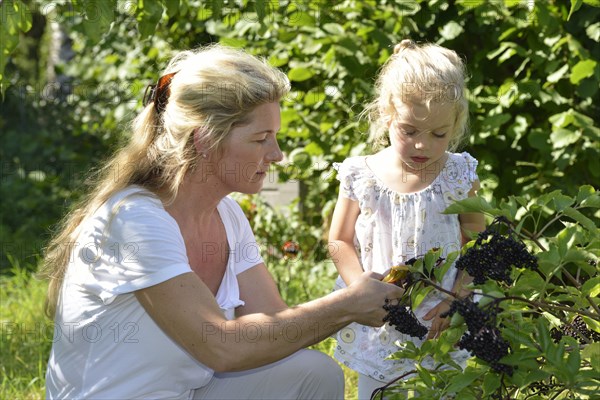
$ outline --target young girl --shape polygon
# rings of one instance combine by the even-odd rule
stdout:
[[[485,229],[483,216],[475,214],[447,215],[442,213],[452,202],[475,195],[479,185],[476,169],[477,161],[467,153],[451,153],[466,135],[468,105],[464,92],[465,67],[455,52],[433,44],[418,45],[408,39],[395,46],[394,53],[383,68],[376,84],[376,100],[366,109],[371,123],[370,139],[377,147],[389,140],[389,145],[374,155],[348,158],[342,164],[334,164],[341,185],[329,235],[331,255],[340,275],[335,288],[345,287],[355,281],[364,270],[383,274],[394,265],[399,265],[436,247],[444,250],[442,256],[459,249],[469,238],[469,233]],[[387,356],[397,351],[396,341],[411,341],[419,346],[423,341],[403,334],[388,326],[373,328],[354,323],[339,331],[335,358],[359,373],[358,387],[359,399],[370,398],[372,391],[396,377],[414,369],[413,360],[385,360]],[[450,307],[445,295],[433,294],[428,296],[414,312],[421,322],[429,328],[428,338],[434,338],[449,325],[449,320],[438,316]],[[465,296],[469,292],[464,288],[470,281],[469,277],[452,267],[440,283],[444,288]],[[462,362],[469,356],[466,351],[455,352],[455,361]]]

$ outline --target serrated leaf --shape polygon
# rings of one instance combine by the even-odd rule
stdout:
[[[547,352],[549,347],[551,344],[551,340],[549,332],[547,326],[545,318],[538,318],[536,324],[538,340],[541,347],[544,352]]]
[[[566,364],[566,368],[569,375],[569,381],[574,382],[576,379],[577,372],[579,371],[580,367],[581,360],[580,355],[580,350],[578,346],[574,346],[570,349]]]

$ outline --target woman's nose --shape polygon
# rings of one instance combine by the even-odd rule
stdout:
[[[279,162],[283,160],[283,154],[276,139],[273,141],[273,145],[266,157],[269,162]]]

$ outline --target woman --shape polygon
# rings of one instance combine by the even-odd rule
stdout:
[[[263,62],[240,51],[218,46],[179,53],[169,64],[163,76],[148,94],[150,100],[135,122],[129,143],[108,162],[97,184],[78,209],[70,214],[48,248],[44,271],[50,278],[49,313],[55,317],[56,333],[47,371],[47,398],[59,398],[151,398],[155,399],[224,398],[343,398],[343,376],[337,364],[324,354],[302,349],[321,340],[353,321],[370,326],[382,326],[384,299],[401,297],[402,290],[366,274],[347,288],[293,308],[283,302],[263,262],[250,227],[239,206],[227,195],[233,192],[258,193],[271,164],[283,158],[275,137],[280,125],[279,101],[287,92],[289,84],[282,73]]]

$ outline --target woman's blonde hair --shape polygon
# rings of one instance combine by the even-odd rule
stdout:
[[[173,201],[186,174],[194,169],[199,156],[196,150],[194,131],[198,132],[196,140],[200,142],[204,152],[221,150],[221,146],[233,127],[247,123],[249,114],[259,105],[280,100],[289,90],[289,82],[284,74],[264,61],[239,50],[217,45],[213,45],[197,49],[181,52],[175,55],[166,68],[162,76],[175,72],[169,86],[169,95],[163,110],[150,102],[133,121],[130,139],[100,170],[92,180],[91,188],[75,209],[65,217],[46,249],[40,276],[49,279],[49,284],[46,313],[53,318],[63,280],[78,233],[78,228],[82,222],[117,192],[131,185],[139,185],[158,195],[166,205]]]
[[[377,149],[387,145],[389,124],[397,113],[394,103],[421,102],[428,106],[433,102],[453,102],[456,114],[454,128],[449,145],[451,151],[456,150],[467,135],[468,121],[468,101],[465,94],[466,67],[456,52],[434,44],[427,44],[419,45],[409,39],[405,39],[395,46],[394,53],[384,65],[377,79],[375,87],[375,100],[368,105],[360,116],[366,116],[369,123],[369,140],[373,145]]]

